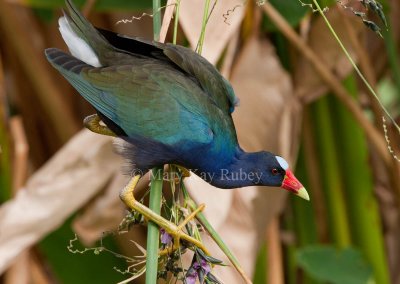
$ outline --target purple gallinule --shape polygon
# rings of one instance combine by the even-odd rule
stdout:
[[[231,115],[237,102],[232,86],[207,60],[191,50],[181,46],[148,41],[136,38],[131,38],[94,27],[83,17],[71,1],[66,0],[67,13],[59,19],[59,29],[72,55],[54,48],[47,49],[45,53],[49,61],[96,110],[98,114],[85,118],[85,125],[94,132],[117,136],[124,140],[123,156],[129,161],[137,174],[121,193],[121,197],[128,207],[138,211],[165,228],[176,237],[182,237],[192,242],[197,243],[184,233],[170,232],[179,229],[157,215],[134,199],[133,190],[141,174],[156,166],[167,164],[174,164],[189,169],[214,186],[221,188],[237,188],[249,186],[276,186],[281,187],[309,201],[308,193],[291,171],[287,162],[281,157],[266,151],[247,153],[239,146],[235,128]]]

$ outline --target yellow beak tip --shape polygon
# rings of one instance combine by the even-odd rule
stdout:
[[[298,192],[297,191],[296,195],[308,201],[310,200],[310,198],[307,191],[303,186],[302,188],[300,188]]]

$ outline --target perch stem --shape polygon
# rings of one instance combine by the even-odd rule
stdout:
[[[178,27],[179,19],[180,8],[181,0],[177,0],[176,2],[175,15],[174,23],[173,40],[173,44],[176,44],[177,36]]]
[[[159,228],[155,222],[149,221],[148,225],[147,240],[147,250],[146,273],[146,283],[153,284],[157,284],[158,259],[159,237]],[[163,180],[162,178],[163,174],[163,168],[159,167],[152,170],[151,183],[150,194],[149,207],[155,214],[159,215],[161,211],[162,190]]]
[[[151,284],[157,284],[158,260],[159,238],[159,229],[157,225],[152,222],[148,222],[147,243],[147,250],[146,273],[146,283]],[[162,192],[163,180],[163,167],[157,167],[152,170],[151,183],[149,202],[149,207],[154,213],[159,215],[161,211]],[[161,0],[153,0],[153,28],[154,40],[158,41],[160,37],[161,23],[161,12],[160,14]]]
[[[197,51],[200,55],[202,52],[202,51],[205,35],[205,31],[208,19],[209,12],[210,0],[206,0],[205,2],[205,6],[203,14],[202,25],[200,37],[198,45]]]

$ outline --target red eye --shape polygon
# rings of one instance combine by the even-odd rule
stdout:
[[[271,171],[273,175],[276,175],[280,172],[275,168],[271,170]]]

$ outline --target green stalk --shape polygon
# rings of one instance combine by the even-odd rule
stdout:
[[[253,279],[253,284],[263,284],[267,283],[268,276],[267,274],[268,272],[266,268],[268,267],[268,259],[267,255],[268,255],[267,247],[265,242],[263,242],[257,254],[256,258],[256,262]],[[290,284],[292,283],[287,283]]]
[[[173,44],[176,44],[177,34],[178,25],[179,21],[179,16],[181,0],[177,0],[175,6],[176,4],[175,13],[174,25],[173,38]]]
[[[316,225],[315,210],[313,207],[315,203],[320,201],[313,198],[314,203],[308,204],[301,200],[296,196],[290,196],[292,212],[291,221],[296,237],[296,246],[288,247],[287,253],[288,253],[290,273],[288,277],[288,283],[296,283],[296,278],[297,262],[296,257],[297,249],[308,245],[318,243],[318,234]],[[301,147],[299,154],[298,162],[296,165],[296,176],[301,180],[303,185],[309,190],[311,185],[308,181],[308,174],[318,174],[318,168],[315,172],[313,168],[312,173],[307,173],[306,160],[307,155],[304,147]],[[301,283],[306,284],[318,283],[306,274],[302,275]],[[312,193],[315,189],[311,191]]]
[[[294,221],[294,228],[295,226],[297,245],[302,246],[312,244],[318,243],[318,236],[317,232],[316,223],[311,220],[315,220],[313,207],[313,203],[309,204],[300,199],[296,196],[290,196],[293,212],[296,217]],[[308,182],[305,161],[305,153],[302,147],[299,154],[299,160],[296,167],[296,176],[301,180],[303,185],[309,190],[310,186]]]
[[[327,204],[327,209],[330,233],[335,243],[342,248],[350,245],[350,235],[346,209],[343,192],[342,178],[340,172],[340,165],[338,159],[338,154],[335,148],[335,138],[332,130],[333,122],[329,112],[329,107],[326,95],[313,105],[313,114],[317,144],[320,159],[319,160],[320,167],[323,184],[323,190]]]
[[[284,259],[285,282],[285,283],[290,284],[295,284],[298,278],[296,274],[297,270],[296,257],[296,244],[291,242],[283,245]],[[294,216],[292,211],[285,213],[283,225],[283,230],[290,232],[294,232]],[[306,221],[309,222],[309,220]],[[258,262],[257,265],[258,267]]]
[[[153,37],[155,41],[159,41],[160,36],[161,24],[161,14],[160,10],[161,4],[161,0],[153,0]]]
[[[146,284],[156,284],[157,282],[158,261],[159,239],[159,227],[154,223],[150,221],[148,224],[147,243],[147,250],[146,273]],[[160,214],[161,210],[162,189],[163,181],[163,167],[152,168],[151,186],[150,191],[149,207],[155,214]]]
[[[157,284],[158,261],[159,239],[159,229],[157,225],[152,222],[148,222],[147,243],[147,249],[146,272],[146,284]],[[162,193],[163,177],[163,166],[152,169],[150,193],[149,202],[149,207],[155,214],[160,214],[161,210]],[[161,25],[160,0],[153,0],[153,24],[154,40],[159,41]]]
[[[205,3],[205,7],[203,13],[202,25],[200,37],[197,50],[198,53],[201,54],[205,36],[205,31],[208,19],[209,12],[210,0],[206,0]]]
[[[344,183],[350,225],[353,238],[358,247],[360,247],[373,269],[376,282],[384,284],[390,283],[389,274],[387,268],[387,260],[385,254],[384,244],[378,207],[374,195],[374,186],[372,172],[368,162],[368,147],[365,135],[362,130],[354,120],[351,115],[334,97],[330,99],[331,110],[336,114],[336,137],[341,137],[337,140],[339,156],[341,168]],[[356,85],[356,79],[352,76],[345,81],[346,88],[356,98],[358,91]]]
[[[0,204],[6,201],[11,198],[12,192],[11,169],[11,158],[10,151],[9,138],[7,134],[7,130],[5,122],[1,116],[0,118],[0,189],[1,187],[0,194]],[[3,116],[1,110],[0,108],[0,115]]]

